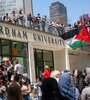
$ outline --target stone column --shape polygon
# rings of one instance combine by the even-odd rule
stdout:
[[[30,79],[31,82],[35,82],[36,81],[35,74],[35,70],[34,57],[33,45],[32,44],[29,40],[28,42],[28,48],[29,60],[29,67]]]
[[[65,60],[66,70],[70,70],[69,57],[69,55],[67,45],[65,47]]]

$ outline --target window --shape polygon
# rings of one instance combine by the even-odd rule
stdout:
[[[46,65],[48,65],[49,66],[51,70],[52,70],[54,66],[53,63],[53,52],[51,51],[45,51],[44,49],[43,54],[44,67]]]
[[[2,55],[11,55],[10,46],[10,41],[8,40],[1,40],[2,51]]]
[[[29,70],[28,65],[29,67],[28,63],[29,65],[28,60],[28,49],[27,51],[28,47],[28,44],[23,42],[19,42],[7,40],[2,40],[1,38],[0,43],[0,61],[2,61],[2,59],[6,57],[11,59],[15,65],[15,62],[18,58],[19,63],[21,64],[23,68],[22,67],[23,71],[22,69],[23,73],[24,73],[28,72],[29,74],[29,72],[28,68]]]
[[[44,66],[47,65],[49,66],[52,71],[54,68],[53,56],[53,52],[52,51],[42,50],[38,49],[34,49],[35,65],[36,74],[36,78],[38,78],[38,76],[41,76],[44,70]]]
[[[15,65],[15,61],[18,60],[19,61],[19,65],[20,63],[22,67],[22,71],[23,73],[27,73],[28,69],[27,65],[28,67],[28,59],[23,57],[12,57],[12,59]]]
[[[43,55],[44,61],[52,61],[52,52],[50,51],[43,51]]]
[[[12,45],[12,59],[14,62],[14,64],[17,59],[18,59],[19,62],[22,66],[23,71],[22,69],[23,74],[24,73],[28,73],[27,72],[29,73],[28,66],[28,56],[27,43],[15,42],[12,41],[11,43]]]
[[[22,56],[26,57],[27,55],[27,44],[25,43],[16,42],[12,42],[12,56]]]

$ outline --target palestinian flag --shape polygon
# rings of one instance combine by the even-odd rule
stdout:
[[[81,29],[79,33],[75,35],[72,39],[66,40],[67,44],[74,50],[82,46],[85,46],[89,44],[90,42],[90,38],[88,30],[86,26],[84,25]]]

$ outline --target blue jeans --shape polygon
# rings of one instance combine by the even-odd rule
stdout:
[[[30,100],[30,95],[28,94],[23,96],[24,98],[24,100]]]

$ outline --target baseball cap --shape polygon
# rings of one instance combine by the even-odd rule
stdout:
[[[50,67],[46,65],[45,68],[48,69]]]

